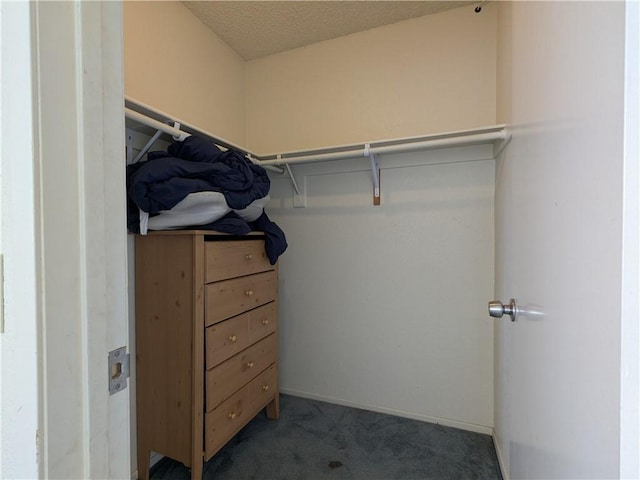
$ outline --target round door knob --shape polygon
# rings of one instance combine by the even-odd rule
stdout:
[[[245,294],[248,296],[251,296],[255,293],[251,290],[247,290],[246,292],[245,290]]]
[[[254,362],[248,362],[247,365],[248,368],[253,368],[254,366]]]
[[[264,319],[263,321],[262,319],[262,323],[263,325],[267,325],[269,324],[269,320],[268,319]]]
[[[234,412],[228,414],[228,418],[232,420],[236,418],[237,416],[238,415]]]
[[[269,389],[269,385],[263,385],[262,388],[263,391],[268,391]]]
[[[245,254],[245,259],[247,260],[251,260],[252,258],[252,254],[247,254],[246,256]]]
[[[233,335],[232,335],[228,337],[231,342],[236,342],[237,340],[237,336]]]
[[[488,302],[488,309],[490,317],[500,318],[506,314],[511,317],[511,321],[515,321],[517,317],[518,311],[517,303],[515,299],[511,299],[509,304],[504,304],[500,301],[495,300]]]
[[[497,318],[501,318],[504,314],[504,306],[502,302],[500,301],[490,301],[488,304],[489,316]]]

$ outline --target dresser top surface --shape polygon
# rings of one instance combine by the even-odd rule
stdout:
[[[259,231],[253,231],[248,233],[244,235],[237,235],[220,232],[212,230],[164,230],[162,231],[149,231],[147,235],[196,235],[218,236],[225,237],[264,237],[266,233]]]

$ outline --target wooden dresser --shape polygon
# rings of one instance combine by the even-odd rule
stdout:
[[[260,234],[237,237],[196,230],[192,231],[155,232],[145,236],[136,235],[135,254],[136,276],[136,361],[138,473],[140,479],[148,480],[150,452],[154,451],[179,461],[191,468],[192,478],[201,480],[203,462],[209,459],[265,406],[268,418],[277,419],[279,415],[277,313],[277,267],[271,266],[264,252],[264,238]]]

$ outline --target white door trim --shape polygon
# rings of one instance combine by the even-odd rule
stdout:
[[[622,281],[621,358],[620,435],[620,478],[640,478],[640,276],[640,148],[638,136],[640,129],[640,6],[636,0],[626,0],[625,5],[625,68],[624,155],[623,164],[624,172],[622,270]]]
[[[76,2],[32,2],[35,38],[36,104],[36,127],[37,135],[35,196],[39,201],[35,209],[41,303],[41,329],[40,333],[42,474],[52,478],[130,478],[129,421],[129,390],[110,396],[108,392],[108,351],[127,344],[126,250],[124,166],[124,132],[122,66],[121,4],[117,2]]]

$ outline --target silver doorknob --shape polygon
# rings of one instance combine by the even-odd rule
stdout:
[[[501,318],[505,313],[511,317],[511,321],[516,321],[518,312],[518,307],[515,299],[511,299],[509,304],[504,304],[501,302],[496,300],[488,302],[488,306],[489,314],[492,317]]]

